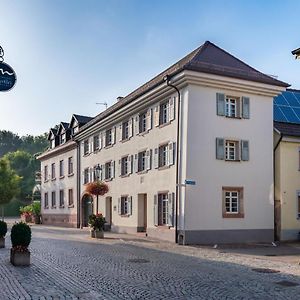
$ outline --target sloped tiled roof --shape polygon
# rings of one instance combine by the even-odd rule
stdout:
[[[92,117],[86,116],[74,114],[73,116],[75,117],[80,124],[84,124],[88,122],[94,118]]]
[[[300,124],[296,124],[284,122],[276,122],[275,120],[274,124],[274,128],[278,131],[283,135],[287,136],[300,137]]]
[[[270,76],[266,75],[251,67],[219,47],[208,41],[205,42],[205,43],[177,62],[131,93],[98,115],[82,127],[80,131],[82,131],[101,120],[107,116],[145,93],[163,83],[166,75],[174,76],[184,70],[189,70],[225,76],[252,81],[283,87],[288,87],[289,85]]]

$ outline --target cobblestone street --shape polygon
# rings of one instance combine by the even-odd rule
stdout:
[[[32,265],[27,268],[17,268],[10,265],[9,260],[10,236],[6,237],[7,247],[0,250],[0,299],[7,299],[299,299],[300,289],[300,266],[291,259],[287,262],[269,254],[259,256],[234,249],[214,249],[207,247],[193,247],[181,246],[140,237],[126,235],[106,234],[105,240],[92,240],[87,230],[80,230],[38,226],[33,226],[33,239],[30,247],[32,255]],[[260,273],[253,270],[255,268],[270,268],[281,272],[273,273]],[[273,252],[274,248],[263,248]],[[299,249],[295,247],[294,251],[300,253]]]

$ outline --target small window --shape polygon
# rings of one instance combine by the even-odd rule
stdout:
[[[107,131],[106,129],[105,136],[105,146],[109,146],[112,145],[112,129],[108,129]]]
[[[159,167],[163,167],[168,165],[168,144],[166,144],[159,147],[159,154],[158,165]]]
[[[239,102],[240,102],[238,98],[234,98],[229,96],[226,96],[225,107],[225,113],[227,117],[230,117],[235,118],[240,117],[238,113],[239,109]]]
[[[122,157],[121,160],[121,176],[124,176],[128,174],[128,165],[129,161],[128,160],[128,156],[124,157]]]
[[[66,141],[66,133],[62,133],[64,134],[61,134],[60,139],[60,144],[64,144]]]
[[[69,189],[68,192],[68,206],[70,207],[74,205],[73,193],[73,189]]]
[[[240,217],[240,218],[244,217],[244,213],[243,208],[244,207],[243,202],[243,188],[239,187],[223,187],[223,216],[224,218],[229,217]]]
[[[57,178],[55,176],[55,163],[52,163],[51,166],[51,179],[55,180],[53,179]]]
[[[89,140],[87,139],[88,140],[84,140],[84,155],[88,155],[89,153]]]
[[[59,173],[60,173],[59,176],[62,177],[64,176],[64,161],[62,160],[60,160],[59,169],[60,170]]]
[[[121,199],[121,215],[128,215],[129,211],[128,198],[128,196],[122,196]]]
[[[51,196],[51,204],[52,208],[55,208],[56,206],[56,192],[54,191],[52,191]]]
[[[144,113],[139,114],[139,133],[142,133],[146,131],[147,129],[147,112],[142,112]]]
[[[165,102],[161,104],[160,103],[159,118],[159,122],[160,120],[159,124],[161,125],[165,124],[169,122],[169,102],[167,102],[169,101]]]
[[[87,169],[84,169],[84,184],[87,184],[89,181],[89,168],[85,168]]]
[[[107,180],[112,178],[111,169],[111,162],[107,162],[106,164],[105,162],[105,179]]]
[[[47,181],[48,179],[48,166],[46,166],[48,165],[44,166],[44,181]]]
[[[50,142],[50,147],[51,149],[55,148],[55,139],[52,139]]]
[[[125,121],[124,123],[123,121],[122,128],[122,140],[125,140],[129,138],[129,121]]]
[[[95,135],[93,138],[93,149],[94,153],[95,151],[99,150],[100,143],[99,140],[99,135]]]
[[[239,160],[238,150],[239,148],[239,142],[237,141],[226,141],[225,146],[225,159],[227,160],[236,161],[234,160]]]
[[[68,160],[68,175],[72,175],[74,171],[73,168],[73,157],[69,157]]]
[[[169,215],[169,207],[168,194],[166,193],[160,193],[162,194],[158,194],[158,225],[162,226],[167,225],[168,225]]]
[[[143,152],[139,152],[138,155],[138,172],[142,172],[142,171],[146,170],[146,151],[141,151]]]
[[[60,190],[59,197],[59,202],[60,208],[63,208],[64,206],[64,190]]]
[[[44,194],[44,208],[48,208],[49,207],[48,196],[48,192],[47,192],[45,193]]]

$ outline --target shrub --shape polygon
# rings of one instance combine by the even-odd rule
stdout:
[[[28,206],[20,207],[20,212],[22,216],[24,214],[27,215],[25,214],[29,215],[33,214],[33,210],[32,205],[26,205]]]
[[[28,247],[31,241],[31,229],[26,223],[20,222],[15,224],[14,224],[11,230],[11,238],[12,246],[13,250],[17,250],[23,252],[28,251]]]
[[[33,215],[38,216],[40,216],[41,210],[41,203],[39,202],[34,202],[31,204],[32,210]]]
[[[102,230],[104,229],[104,225],[106,222],[106,221],[102,214],[100,213],[96,214],[93,214],[89,216],[89,222],[88,222],[91,228],[93,228],[95,230]]]
[[[7,223],[3,221],[0,220],[0,239],[1,237],[4,238],[7,232]]]

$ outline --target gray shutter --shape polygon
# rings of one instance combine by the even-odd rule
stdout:
[[[154,226],[158,226],[158,202],[157,195],[154,195],[154,216],[153,214],[154,218]]]
[[[249,159],[249,141],[243,140],[241,142],[241,159],[244,161],[248,161]]]
[[[111,136],[112,144],[115,144],[116,140],[116,127],[113,127],[111,131]]]
[[[250,117],[250,98],[248,97],[242,97],[242,117],[246,119],[249,119]]]
[[[132,173],[132,169],[133,155],[129,155],[128,158],[128,174],[131,174]]]
[[[118,198],[118,214],[121,215],[121,198]]]
[[[103,164],[101,168],[101,180],[104,180],[105,176],[105,164]]]
[[[102,149],[102,133],[100,133],[99,136],[99,150]]]
[[[168,217],[169,215],[168,221],[168,225],[172,227],[174,226],[174,193],[169,193],[168,196]]]
[[[135,154],[134,157],[134,172],[138,172],[138,154]]]
[[[156,127],[160,125],[159,114],[159,105],[157,105],[154,109],[154,124]]]
[[[152,108],[148,109],[147,114],[147,128],[146,128],[148,131],[152,129],[152,109],[150,109]]]
[[[151,163],[152,151],[151,149],[147,151],[146,154],[146,169],[149,170],[151,169]]]
[[[169,101],[169,120],[171,121],[175,119],[175,105],[176,97],[174,96],[175,97],[171,97],[171,99]]]
[[[132,215],[132,196],[129,196],[128,199],[128,205],[127,203],[128,207],[128,215]]]
[[[216,96],[217,115],[221,116],[225,116],[225,94],[217,93]]]
[[[216,159],[224,160],[225,158],[225,147],[224,142],[225,142],[223,138],[216,138]]]
[[[158,148],[155,148],[154,153],[154,158],[153,156],[154,164],[154,168],[158,168],[159,167],[158,160],[159,153]]]
[[[115,161],[111,161],[110,165],[111,171],[111,179],[115,177]]]
[[[139,116],[138,115],[133,119],[135,119],[134,124],[134,126],[135,134],[139,134]]]
[[[123,137],[123,126],[122,122],[119,126],[119,141],[122,141]]]
[[[128,131],[129,131],[128,136],[130,139],[133,135],[133,122],[134,122],[133,118],[130,118],[128,122]]]
[[[119,164],[119,176],[123,175],[122,174],[122,162],[121,164],[122,160],[120,158],[118,162]]]
[[[168,164],[169,166],[174,164],[174,155],[175,143],[171,142],[168,145]]]

